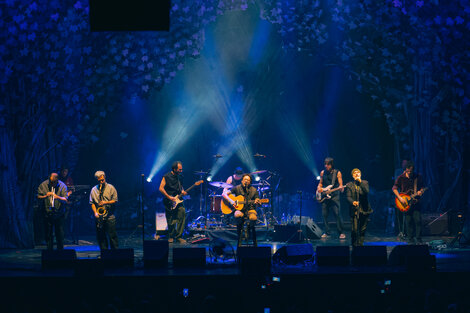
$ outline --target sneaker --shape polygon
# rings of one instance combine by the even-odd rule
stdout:
[[[174,241],[174,239],[173,238],[169,238],[168,241],[168,243],[173,243]]]
[[[188,242],[182,238],[179,238],[177,239],[180,244],[185,244]]]
[[[327,238],[328,236],[328,234],[327,233],[323,233],[321,236],[321,238]]]
[[[343,234],[340,234],[339,239],[346,239],[346,238],[345,234],[341,233]]]

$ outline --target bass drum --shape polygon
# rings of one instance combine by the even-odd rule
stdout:
[[[215,196],[211,196],[210,199],[210,213],[215,214],[220,214],[222,213],[221,208],[222,195],[217,195]]]

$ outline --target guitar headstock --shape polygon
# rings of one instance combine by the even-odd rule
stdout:
[[[198,186],[204,182],[204,180],[200,180],[196,182],[195,185]]]

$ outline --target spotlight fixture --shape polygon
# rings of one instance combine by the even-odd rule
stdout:
[[[321,177],[319,175],[318,177],[317,175],[316,180],[319,181]]]
[[[152,180],[149,176],[146,180],[148,183],[152,182]]]
[[[212,180],[212,176],[209,176],[205,179],[209,182],[213,181]]]

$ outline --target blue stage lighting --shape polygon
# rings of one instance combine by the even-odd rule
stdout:
[[[145,180],[150,183],[151,181],[152,183],[152,179],[149,177]]]
[[[213,181],[212,180],[212,176],[209,176],[205,179],[209,182]]]

